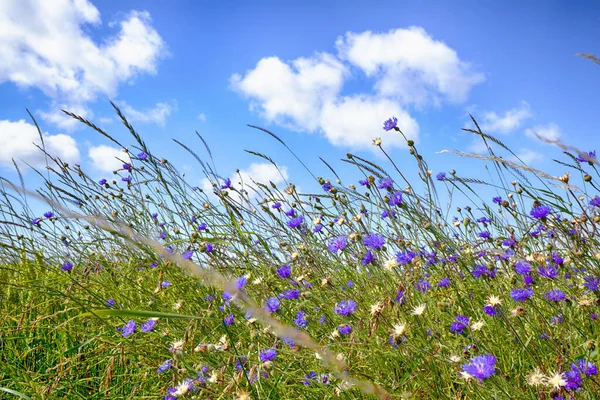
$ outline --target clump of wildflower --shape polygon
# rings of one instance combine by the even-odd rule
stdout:
[[[562,291],[558,289],[554,289],[556,290],[551,290],[546,292],[545,294],[545,298],[550,301],[557,302],[564,300],[565,300],[566,296],[566,294]]]

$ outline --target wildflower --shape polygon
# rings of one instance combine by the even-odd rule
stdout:
[[[544,382],[547,386],[551,386],[555,389],[559,389],[567,384],[567,382],[564,378],[563,374],[559,372],[557,372],[546,378]]]
[[[484,325],[484,322],[482,321],[476,321],[478,322],[474,322],[471,326],[471,329],[474,331],[478,331],[482,329]]]
[[[157,372],[159,374],[165,372],[172,367],[173,361],[169,359],[164,362],[158,367]]]
[[[304,221],[303,216],[301,215],[299,216],[291,219],[287,222],[287,226],[294,229],[299,227]]]
[[[328,181],[322,185],[322,189],[326,192],[329,192],[333,187],[333,185]]]
[[[390,118],[384,122],[384,127],[382,128],[386,131],[389,131],[397,127],[397,121],[398,121],[396,117],[391,117],[393,118]]]
[[[438,282],[438,286],[441,287],[446,287],[450,285],[451,283],[451,282],[450,278],[446,277],[444,277]]]
[[[356,307],[357,305],[355,301],[351,299],[346,299],[348,300],[343,300],[336,304],[334,308],[335,312],[338,314],[342,315],[347,316],[354,313],[356,311]]]
[[[446,180],[446,174],[445,172],[441,172],[437,174],[436,179],[440,181],[444,180],[445,178]]]
[[[289,289],[279,294],[279,296],[277,297],[284,299],[290,300],[299,298],[300,294],[300,291],[297,289]]]
[[[502,244],[507,247],[511,247],[515,246],[516,242],[514,238],[508,238],[504,240]]]
[[[151,318],[145,322],[141,327],[141,330],[146,333],[147,333],[151,332],[154,328],[157,322],[158,318]]]
[[[491,235],[489,231],[483,231],[478,234],[479,237],[484,239],[488,239],[492,236]]]
[[[318,224],[318,226],[317,224],[313,230],[314,233],[318,233],[322,230],[323,226],[324,225]]]
[[[467,328],[470,320],[471,319],[465,316],[460,315],[455,318],[455,322],[452,323],[450,327],[450,331],[457,334],[462,334],[465,329]]]
[[[306,328],[307,324],[306,312],[299,310],[296,314],[296,319],[295,317],[294,322],[296,325],[297,326],[301,328]]]
[[[400,192],[394,192],[391,196],[389,200],[388,204],[393,207],[393,206],[397,206],[402,204],[402,193]]]
[[[480,223],[488,224],[492,222],[491,219],[490,219],[486,217],[479,217],[481,218],[477,219],[477,222]]]
[[[545,205],[539,205],[541,206],[534,207],[530,212],[531,217],[535,218],[536,219],[542,219],[547,217],[550,213],[550,207],[549,207]]]
[[[352,327],[348,324],[343,324],[345,325],[340,325],[338,328],[339,333],[344,336],[350,334],[352,331]]]
[[[129,320],[124,326],[121,330],[122,336],[125,338],[129,336],[135,332],[136,328],[136,324],[134,320]]]
[[[126,163],[122,165],[123,169],[128,170],[132,169],[131,168],[131,165],[127,163]]]
[[[589,203],[590,206],[599,207],[600,207],[600,197],[595,196],[594,199],[590,200]]]
[[[52,218],[54,215],[54,213],[50,211],[47,212],[42,215],[46,218]]]
[[[424,303],[418,306],[413,309],[412,314],[418,316],[422,315],[424,313],[426,306],[426,304]]]
[[[274,360],[277,356],[277,352],[276,350],[271,348],[272,349],[266,349],[259,352],[259,358],[261,362],[265,362]]]
[[[364,238],[363,243],[366,247],[368,247],[372,249],[378,249],[382,248],[385,244],[385,238],[382,236],[375,233],[371,233]]]
[[[545,298],[550,301],[557,302],[564,300],[565,300],[566,296],[565,293],[560,290],[556,289],[555,290],[551,290],[545,293]]]
[[[38,217],[39,218],[33,218],[35,219],[31,220],[31,224],[35,225],[39,225],[39,223],[40,223],[42,219]]]
[[[495,307],[490,305],[485,305],[483,309],[484,313],[490,316],[494,316],[497,315],[497,312]]]
[[[558,275],[558,269],[554,266],[549,264],[547,267],[544,267],[540,266],[537,271],[539,275],[547,278],[552,279],[556,278]]]
[[[393,182],[392,178],[388,177],[379,179],[377,187],[380,189],[386,189],[392,186],[394,182]]]
[[[347,245],[347,238],[344,236],[340,236],[332,239],[328,247],[328,250],[333,253],[335,253],[339,250],[343,250]]]
[[[241,276],[236,279],[236,287],[237,289],[241,289],[246,285],[247,281],[247,277],[245,276]]]
[[[101,179],[98,183],[103,186],[104,185],[107,183],[107,180],[103,178],[104,179]]]
[[[291,209],[285,212],[285,215],[289,217],[294,217],[295,215],[295,210],[296,209],[292,208]]]
[[[193,254],[193,250],[190,249],[181,255],[182,258],[188,260],[192,258]]]
[[[529,297],[533,296],[533,289],[529,288],[525,288],[527,289],[515,289],[511,290],[510,295],[513,299],[515,301],[524,301],[528,299]]]
[[[205,223],[200,223],[202,224],[198,225],[197,229],[200,231],[205,231],[207,228],[207,224]]]
[[[361,260],[361,264],[364,266],[365,266],[371,263],[376,260],[376,259],[370,250],[368,250]]]
[[[528,274],[531,270],[531,265],[526,261],[522,261],[520,260],[515,263],[515,270],[518,274],[523,275],[524,275]]]
[[[482,355],[473,357],[469,363],[463,364],[462,368],[464,372],[480,380],[482,380],[492,376],[495,372],[496,359],[492,354]]]
[[[111,298],[110,298],[106,301],[105,306],[108,308],[110,308],[114,307],[115,303],[115,300]]]
[[[170,281],[168,280],[166,280],[161,283],[161,288],[164,289],[165,289],[170,286]]]
[[[597,278],[593,276],[587,276],[584,278],[584,282],[583,287],[589,290],[590,291],[595,292],[599,290],[600,280],[600,278]]]
[[[502,197],[499,196],[492,198],[493,202],[494,203],[499,205],[501,204],[503,200]]]
[[[228,178],[224,180],[224,184],[221,187],[222,190],[225,190],[230,188],[231,186],[231,182],[230,178]]]
[[[369,181],[366,179],[364,180],[359,180],[358,183],[362,186],[367,186],[369,185]]]
[[[374,315],[379,313],[383,310],[384,306],[383,303],[379,302],[375,303],[376,304],[371,305],[371,309],[370,311],[371,315]]]
[[[411,251],[405,251],[397,253],[397,260],[398,264],[405,265],[411,262],[416,257],[416,253],[415,253]]]
[[[395,297],[395,301],[402,305],[404,304],[406,299],[405,296],[405,292],[401,290],[400,289]]]
[[[391,271],[392,270],[397,266],[399,265],[397,261],[396,260],[392,258],[393,259],[389,259],[384,263],[384,267],[389,270]]]
[[[123,182],[127,182],[128,183],[132,181],[132,176],[126,176],[128,177],[124,177],[121,179]]]
[[[211,253],[213,250],[213,245],[211,243],[207,243],[206,246],[205,252],[207,253]]]
[[[73,267],[72,263],[71,263],[67,261],[61,265],[61,270],[66,271],[71,271]]]
[[[392,333],[392,336],[395,338],[401,337],[405,335],[407,331],[407,329],[406,324],[401,323],[399,324],[394,325]]]
[[[137,155],[138,159],[142,160],[146,160],[148,158],[148,154],[146,154],[146,153],[142,151],[143,152],[138,153]]]
[[[528,385],[532,386],[536,386],[536,387],[541,385],[545,383],[546,378],[544,374],[540,371],[539,367],[536,367],[527,377],[527,381]]]
[[[184,342],[183,340],[179,340],[174,342],[169,350],[172,353],[178,355],[176,354],[180,354],[183,352]]]
[[[233,314],[230,314],[226,315],[223,321],[223,324],[227,326],[229,326],[233,324],[234,322],[234,316]]]
[[[278,269],[277,268],[277,273],[282,279],[286,279],[290,278],[291,274],[291,267],[288,265],[283,265],[283,266]]]
[[[265,306],[266,308],[269,312],[270,313],[276,312],[279,308],[280,304],[280,302],[277,298],[273,297],[271,297],[265,302]]]
[[[274,203],[271,207],[271,208],[276,209],[280,209],[282,205],[282,203],[278,201],[279,202]]]
[[[420,279],[419,281],[414,283],[415,288],[421,293],[425,293],[430,289],[431,285],[426,279]]]
[[[578,159],[576,160],[583,163],[587,162],[591,164],[593,164],[594,163],[589,160],[595,160],[596,156],[596,152],[595,151],[591,151],[588,153],[583,153],[578,155],[576,159]]]

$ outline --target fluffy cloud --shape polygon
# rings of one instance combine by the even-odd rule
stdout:
[[[233,187],[239,190],[243,189],[247,192],[250,199],[255,199],[257,195],[256,191],[257,187],[255,182],[266,184],[270,182],[277,184],[284,183],[288,178],[287,166],[278,166],[280,170],[270,163],[252,163],[247,169],[241,170],[237,173],[233,174],[230,178]],[[202,181],[201,186],[205,192],[212,193],[213,189],[212,185],[208,179],[204,178]],[[240,201],[240,197],[237,193],[229,192],[231,198],[236,201]]]
[[[538,139],[537,135],[538,136],[544,139],[550,140],[550,141],[554,140],[558,140],[563,134],[561,130],[557,124],[553,123],[542,125],[538,125],[525,131],[526,135],[531,138]]]
[[[544,159],[543,155],[537,152],[530,149],[522,149],[517,153],[518,159],[511,156],[511,161],[518,162],[519,159],[528,165],[535,164],[543,161]]]
[[[129,122],[138,122],[152,124],[156,124],[161,126],[165,126],[166,120],[177,107],[176,101],[169,103],[157,103],[154,108],[143,111],[137,110],[125,102],[120,102],[120,108]]]
[[[243,75],[235,74],[231,76],[231,87],[250,100],[250,109],[257,112],[266,120],[297,131],[322,133],[333,145],[354,148],[372,148],[372,139],[380,135],[388,145],[399,147],[406,145],[398,135],[387,134],[382,131],[382,122],[392,116],[397,116],[399,127],[414,140],[418,139],[419,128],[417,122],[407,113],[407,106],[412,105],[422,106],[443,101],[460,102],[466,99],[471,88],[484,79],[483,75],[473,71],[469,64],[459,59],[455,51],[443,43],[432,39],[422,28],[412,27],[378,35],[371,32],[348,33],[336,41],[338,57],[325,53],[319,53],[311,57],[302,57],[287,63],[276,57],[267,57],[260,60],[255,67]],[[341,95],[342,86],[351,75],[349,66],[359,67],[368,77],[373,79],[378,98],[365,94]]]
[[[319,118],[321,110],[324,104],[335,99],[341,89],[346,71],[345,67],[334,57],[328,54],[321,54],[311,58],[299,58],[291,62],[291,66],[283,62],[278,57],[270,57],[261,59],[253,70],[247,71],[245,75],[234,74],[231,78],[231,85],[233,89],[249,98],[251,110],[259,112],[267,121],[276,123],[296,130],[315,131],[319,126]]]
[[[25,162],[35,167],[41,167],[45,165],[45,156],[42,151],[35,146],[35,143],[41,147],[41,141],[36,127],[32,124],[28,123],[23,120],[16,121],[0,120],[0,164],[7,166],[12,166],[12,160]],[[67,135],[61,134],[50,135],[44,133],[43,137],[46,151],[52,156],[59,158],[65,162],[74,163],[79,162],[79,152],[74,139]]]
[[[382,130],[383,122],[391,116],[398,118],[398,125],[406,136],[414,140],[418,139],[419,127],[416,121],[394,101],[368,96],[342,97],[337,103],[327,103],[324,107],[321,117],[321,126],[328,140],[334,145],[356,149],[373,147],[372,140],[376,137],[382,137],[384,145],[388,147],[405,147],[405,142],[401,135],[394,131],[386,132]]]
[[[67,128],[72,123],[58,112],[59,105],[68,103],[72,107],[82,107],[100,94],[111,97],[115,96],[120,83],[130,81],[141,73],[155,73],[158,59],[166,54],[165,42],[152,26],[150,16],[147,12],[131,11],[121,20],[109,26],[118,28],[116,34],[94,42],[88,30],[101,25],[100,12],[87,0],[6,0],[0,2],[0,60],[0,83],[8,81],[24,88],[37,88],[53,100],[52,111],[41,114],[46,120]]]
[[[336,45],[340,57],[361,69],[367,76],[377,78],[375,88],[379,94],[399,99],[403,105],[409,103],[424,105],[432,101],[437,104],[444,98],[452,102],[462,102],[466,100],[472,87],[484,80],[484,75],[473,70],[470,64],[459,59],[456,51],[440,41],[434,40],[423,28],[414,26],[406,29],[398,29],[379,34],[368,31],[360,33],[347,32],[345,36],[337,38]]]
[[[507,111],[501,116],[494,112],[487,112],[483,114],[483,120],[481,124],[482,130],[486,133],[496,133],[507,134],[519,128],[524,120],[531,117],[532,115],[530,107],[528,103],[523,100],[520,105]]]
[[[128,154],[122,151],[121,149],[104,145],[90,147],[88,155],[92,161],[93,167],[99,171],[105,173],[111,173],[116,170],[121,169],[124,162],[129,163],[131,160]]]

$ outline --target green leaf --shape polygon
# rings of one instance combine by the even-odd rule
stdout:
[[[23,399],[30,400],[32,398],[22,393],[8,388],[0,387],[0,391],[3,391],[14,395]]]

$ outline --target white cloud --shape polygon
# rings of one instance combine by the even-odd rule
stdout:
[[[530,107],[528,103],[523,100],[520,105],[505,112],[503,116],[499,116],[496,112],[487,112],[483,114],[483,120],[481,124],[482,130],[486,133],[499,133],[504,134],[509,133],[519,128],[524,120],[531,117],[532,115]]]
[[[115,96],[120,83],[130,81],[141,73],[155,73],[158,59],[167,53],[164,41],[152,26],[149,12],[132,11],[114,25],[119,28],[116,34],[95,41],[88,32],[101,24],[100,12],[87,0],[0,0],[0,83],[11,82],[22,88],[37,88],[52,99],[54,104],[67,104],[80,107],[96,98],[99,94],[111,97]],[[66,126],[53,110],[42,115],[61,126]]]
[[[550,140],[556,140],[560,138],[563,134],[561,130],[557,124],[553,123],[551,123],[544,125],[538,125],[525,131],[526,135],[531,138],[538,139],[536,135],[538,135],[542,138]]]
[[[129,122],[136,122],[152,124],[156,124],[161,126],[165,126],[166,120],[177,107],[176,101],[169,103],[157,103],[154,108],[143,111],[137,110],[125,102],[120,102],[120,108]]]
[[[318,129],[320,112],[324,104],[335,99],[341,88],[346,69],[342,64],[331,55],[323,53],[311,58],[299,58],[291,62],[291,66],[276,57],[269,57],[261,59],[253,70],[247,71],[243,77],[238,74],[231,75],[231,87],[251,100],[250,109],[259,112],[267,121],[276,123],[297,130],[312,132]]]
[[[239,190],[245,189],[251,199],[255,199],[257,196],[255,189],[257,189],[255,182],[266,184],[272,182],[277,185],[285,182],[288,178],[288,174],[287,167],[283,166],[278,166],[279,170],[273,165],[269,163],[252,163],[249,167],[230,176],[231,182],[233,187]],[[204,178],[201,183],[201,187],[206,193],[213,194],[213,189],[212,185],[208,179]],[[229,190],[229,196],[236,201],[240,202],[240,195]],[[219,181],[219,186],[223,183]]]
[[[94,168],[101,172],[107,173],[111,173],[116,170],[121,169],[124,162],[131,162],[129,155],[118,148],[104,145],[90,147],[88,154]]]
[[[0,164],[11,166],[13,157],[17,161],[23,161],[35,167],[40,167],[45,165],[45,156],[42,151],[35,146],[34,143],[41,147],[41,143],[38,131],[35,125],[28,123],[23,120],[16,121],[0,120]],[[74,139],[67,135],[61,134],[52,135],[44,133],[43,137],[46,151],[53,157],[57,157],[66,162],[71,163],[75,163],[79,162],[79,152]]]
[[[543,161],[544,159],[543,155],[533,150],[529,149],[522,149],[517,153],[517,157],[511,157],[511,161],[518,162],[519,159],[528,165],[539,163]]]
[[[394,131],[384,132],[383,127],[383,121],[394,115],[398,120],[398,126],[409,139],[418,140],[419,128],[416,121],[394,101],[387,99],[376,98],[369,96],[358,96],[344,97],[335,103],[331,102],[324,105],[321,117],[321,126],[325,135],[333,145],[357,149],[362,148],[369,148],[376,149],[372,144],[374,137],[382,137],[385,147],[406,147],[405,141],[400,134]]]
[[[63,109],[89,120],[94,117],[94,112],[84,105],[59,105],[53,104],[51,107],[51,111],[46,112],[39,110],[37,111],[45,122],[51,123],[60,128],[68,131],[72,131],[83,124],[81,122],[69,116],[62,112]]]
[[[468,147],[467,151],[478,154],[483,154],[488,152],[488,148],[484,142],[479,137],[475,139],[474,139],[470,146]],[[493,146],[493,143],[487,143],[491,146]]]
[[[402,104],[412,103],[423,106],[431,102],[439,104],[441,96],[452,102],[465,102],[472,87],[485,79],[484,75],[473,70],[470,64],[459,59],[456,51],[440,41],[434,40],[423,28],[414,26],[406,29],[398,29],[379,34],[368,31],[360,33],[347,32],[345,37],[338,37],[336,44],[340,57],[363,70],[367,76],[378,78],[375,87],[379,94],[399,99]]]
[[[206,122],[206,115],[204,113],[200,113],[198,116],[198,117],[202,122]]]

